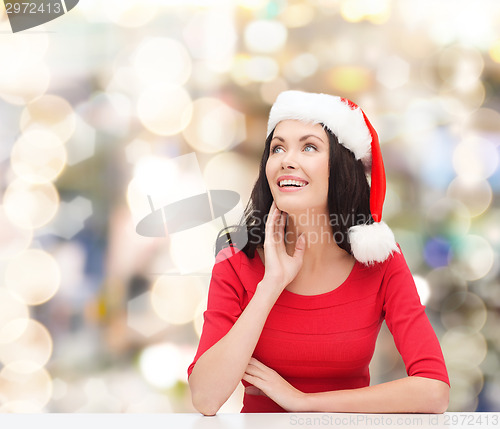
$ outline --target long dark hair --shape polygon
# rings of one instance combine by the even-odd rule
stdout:
[[[347,232],[351,226],[367,223],[373,223],[370,211],[370,189],[365,172],[365,168],[361,160],[356,160],[354,154],[348,149],[339,143],[337,137],[327,128],[323,126],[329,138],[329,173],[328,206],[333,237],[338,246],[352,254]],[[265,236],[265,224],[273,199],[266,175],[266,165],[269,157],[271,141],[273,137],[274,130],[266,139],[264,151],[260,163],[259,174],[239,225],[231,226],[220,231],[216,241],[215,250],[216,255],[222,248],[232,245],[236,246],[250,258],[254,257],[256,248],[263,245]]]

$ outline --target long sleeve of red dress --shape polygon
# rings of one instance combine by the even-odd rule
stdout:
[[[383,263],[367,266],[356,262],[349,276],[340,286],[329,292],[317,295],[299,295],[285,289],[278,299],[270,312],[253,355],[258,360],[275,370],[297,389],[308,393],[365,387],[370,384],[369,364],[372,358],[381,323],[385,320],[405,364],[407,374],[440,380],[449,383],[446,367],[438,340],[421,304],[413,279],[402,254],[396,253]],[[224,249],[218,256],[213,269],[203,329],[196,355],[188,370],[189,377],[198,358],[228,332],[253,296],[258,283],[262,280],[265,268],[258,255],[249,259],[242,251],[231,256],[231,249]],[[282,408],[268,397],[245,394],[242,412],[285,412]]]

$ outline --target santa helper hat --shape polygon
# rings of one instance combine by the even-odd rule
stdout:
[[[351,151],[357,160],[362,160],[363,164],[371,169],[370,210],[374,223],[351,226],[348,232],[352,253],[356,260],[367,265],[385,261],[394,252],[399,252],[393,233],[386,223],[382,222],[382,211],[386,189],[385,171],[377,133],[362,110],[353,102],[344,98],[325,94],[308,93],[300,91],[285,91],[278,96],[271,109],[268,123],[267,136],[272,132],[278,123],[284,120],[293,119],[311,123],[321,123],[337,136],[338,142]]]

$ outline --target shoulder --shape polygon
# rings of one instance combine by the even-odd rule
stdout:
[[[403,267],[407,267],[407,264],[400,246],[398,243],[396,243],[397,249],[390,254],[384,262],[378,262],[367,267],[377,271],[388,272],[399,269]]]
[[[368,265],[358,262],[358,273],[357,278],[361,280],[365,283],[375,284],[383,288],[386,283],[399,274],[404,273],[405,275],[410,273],[401,249],[399,245],[397,245],[397,250],[392,253],[387,259],[382,262],[378,262]]]
[[[234,246],[229,246],[218,252],[213,270],[213,276],[224,276],[238,278],[243,287],[246,291],[254,292],[258,283],[262,279],[264,272],[264,268],[261,260],[257,253],[254,254],[253,258],[249,258],[245,252]]]

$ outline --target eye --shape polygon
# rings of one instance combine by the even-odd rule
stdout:
[[[271,153],[280,153],[278,152],[283,151],[283,148],[281,146],[277,145],[271,148]]]
[[[313,151],[317,151],[317,147],[315,145],[311,144],[307,144],[304,149],[304,151],[309,152]]]

